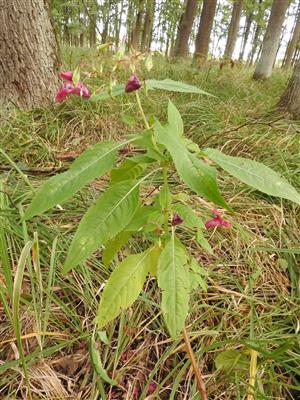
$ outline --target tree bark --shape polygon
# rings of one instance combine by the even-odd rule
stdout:
[[[294,68],[293,74],[284,93],[281,98],[278,105],[280,109],[286,110],[292,114],[295,119],[300,119],[300,63],[298,62]]]
[[[243,37],[241,50],[239,56],[239,61],[241,61],[243,60],[246,46],[249,36],[250,30],[253,20],[254,13],[252,12],[251,12],[247,15],[246,20],[246,22],[245,29]]]
[[[233,7],[232,15],[229,27],[228,35],[224,55],[225,58],[232,58],[232,55],[234,51],[240,22],[241,14],[243,6],[243,0],[236,0]]]
[[[295,52],[297,44],[299,39],[300,33],[300,3],[298,7],[297,18],[296,22],[292,35],[292,37],[288,45],[285,56],[284,68],[289,68],[291,65],[293,56]]]
[[[187,0],[185,11],[182,15],[179,23],[176,41],[175,50],[175,56],[180,57],[184,57],[188,55],[188,43],[191,32],[197,8],[198,0]]]
[[[6,107],[11,103],[20,107],[29,108],[36,106],[43,106],[53,101],[59,84],[58,71],[58,62],[57,45],[55,36],[48,9],[44,0],[0,0],[0,103]]]
[[[136,21],[134,29],[132,33],[132,38],[131,45],[134,49],[139,50],[140,50],[141,44],[141,37],[142,25],[144,13],[144,0],[139,0],[138,10],[136,18]]]
[[[272,6],[271,13],[264,38],[261,54],[259,61],[257,65],[254,73],[253,78],[257,80],[260,79],[266,79],[271,75],[275,58],[279,43],[283,23],[285,16],[286,11],[289,4],[289,0],[274,0]]]
[[[195,43],[195,48],[194,59],[199,61],[201,63],[205,62],[207,59],[209,47],[211,32],[212,28],[217,4],[217,0],[204,0],[201,14],[200,21]]]
[[[141,49],[143,51],[144,51],[151,46],[151,35],[153,23],[153,19],[155,10],[155,0],[147,0],[146,7],[146,11],[143,30],[142,34]]]

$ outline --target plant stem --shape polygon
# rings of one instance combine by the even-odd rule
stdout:
[[[139,95],[138,90],[136,90],[135,93],[138,106],[142,117],[145,125],[146,129],[150,129],[150,126],[147,120],[141,104],[140,96]]]
[[[164,211],[164,231],[166,235],[168,232],[168,228],[169,212],[168,208],[165,208]],[[167,165],[165,164],[162,165],[163,169],[163,183],[166,190],[168,189],[168,182],[167,169]]]
[[[191,361],[192,367],[193,368],[196,379],[197,388],[202,400],[208,400],[207,394],[204,382],[201,374],[200,369],[197,364],[195,356],[190,343],[189,337],[185,326],[183,329],[183,336],[186,346],[187,353]]]

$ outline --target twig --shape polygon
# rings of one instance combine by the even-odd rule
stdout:
[[[60,168],[29,168],[25,170],[23,170],[26,174],[37,175],[54,175],[57,173],[59,173],[64,171],[68,168],[62,167],[58,167]],[[11,166],[6,166],[0,165],[0,171],[9,171],[13,169]]]
[[[183,336],[185,343],[187,352],[189,357],[191,361],[192,367],[193,368],[196,379],[197,388],[202,400],[208,400],[207,394],[204,382],[201,373],[200,369],[197,364],[194,353],[192,349],[187,331],[185,327],[183,329]]]

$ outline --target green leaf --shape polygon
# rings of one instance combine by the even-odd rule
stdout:
[[[137,163],[130,159],[126,159],[119,167],[111,170],[111,181],[113,184],[124,180],[131,180],[135,179],[144,171],[145,167],[143,164]]]
[[[157,276],[157,272],[159,259],[161,252],[161,248],[159,245],[155,245],[152,249],[151,254],[149,254],[150,259],[149,262],[149,270],[148,272],[153,276]]]
[[[151,248],[144,252],[128,256],[125,260],[118,264],[112,273],[104,289],[101,299],[97,315],[96,320],[100,328],[104,326],[109,322],[119,315],[121,311],[132,305],[137,298],[143,287],[144,282],[149,270],[151,269],[151,265],[152,259],[151,254],[155,248]]]
[[[196,228],[204,228],[204,224],[200,217],[198,217],[198,216],[190,206],[183,204],[177,203],[172,206],[172,209],[182,217],[184,225],[191,229]]]
[[[171,128],[172,127],[174,131],[174,134],[181,136],[182,136],[184,132],[184,128],[183,121],[179,112],[175,105],[169,99],[168,108],[168,122]]]
[[[170,333],[171,337],[175,338],[182,330],[184,326],[186,317],[188,313],[188,309],[190,281],[189,271],[187,265],[187,255],[184,248],[173,233],[170,240],[166,245],[161,254],[159,259],[157,275],[158,275],[158,284],[162,292],[162,301],[161,306],[165,322]]]
[[[109,377],[105,369],[103,368],[99,352],[97,348],[96,347],[95,340],[92,338],[90,341],[90,345],[89,347],[92,363],[96,372],[103,380],[111,385],[116,386],[117,382]]]
[[[182,82],[176,81],[170,79],[160,80],[150,79],[152,80],[146,80],[146,85],[149,90],[157,89],[176,92],[189,93],[202,94],[212,96],[214,96],[196,87]]]
[[[112,91],[105,91],[99,94],[93,95],[91,96],[89,100],[92,101],[102,101],[108,99],[112,97],[118,96],[125,93],[125,85],[123,84],[117,84],[119,85],[114,85],[111,90]]]
[[[124,230],[111,239],[106,243],[105,244],[105,249],[103,250],[102,259],[105,266],[108,266],[122,246],[127,242],[129,238],[132,234],[132,232]]]
[[[246,355],[241,350],[237,350],[231,349],[233,350],[228,350],[220,353],[216,356],[215,361],[216,367],[218,370],[222,370],[228,374],[233,373],[231,372],[243,371],[248,370],[249,366],[249,361]]]
[[[164,210],[169,208],[171,204],[172,200],[171,194],[168,187],[164,186],[160,189],[159,196],[159,202],[162,209]]]
[[[115,160],[117,151],[124,144],[108,141],[100,142],[92,146],[83,153],[74,161],[69,170],[61,174],[55,176],[47,180],[36,194],[25,213],[25,219],[29,219],[35,215],[39,214],[56,205],[70,198],[85,185],[97,177],[103,175],[110,170]]]
[[[153,220],[155,220],[161,215],[161,211],[156,208],[157,207],[151,206],[145,206],[139,208],[128,225],[126,226],[126,230],[131,231],[137,231],[144,227],[149,223],[153,222]]]
[[[138,188],[139,184],[131,181],[122,181],[112,186],[97,199],[96,203],[89,208],[81,221],[71,244],[63,270],[63,273],[66,273],[90,256],[96,249],[123,230],[128,225],[137,209],[139,192]]]
[[[199,265],[197,261],[193,258],[192,258],[189,265],[190,267],[190,273],[191,289],[195,289],[198,285],[199,286],[203,289],[203,291],[207,292],[207,285],[205,280],[204,277],[208,275],[204,268]]]
[[[205,154],[222,168],[237,179],[258,190],[269,195],[290,200],[300,205],[300,195],[288,181],[270,168],[261,163],[255,161],[240,157],[227,156],[218,150],[214,149],[205,149]]]
[[[205,237],[204,237],[202,229],[198,229],[196,239],[200,246],[209,253],[209,254],[214,255],[213,251],[209,243]]]
[[[169,126],[164,127],[160,124],[156,124],[155,131],[158,141],[165,146],[170,153],[174,162],[177,171],[181,178],[187,185],[191,189],[202,196],[206,197],[210,201],[224,208],[230,209],[229,207],[221,195],[218,189],[216,179],[216,172],[214,168],[206,164],[201,160],[200,160],[185,147],[185,142],[179,137],[173,134],[173,129]]]

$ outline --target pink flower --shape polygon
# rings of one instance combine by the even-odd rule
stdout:
[[[90,94],[88,89],[83,83],[79,81],[77,84],[76,88],[75,89],[75,94],[77,94],[83,97],[88,98],[90,97]]]
[[[68,81],[73,82],[73,72],[71,71],[64,71],[66,72],[61,72],[60,75],[61,79]]]
[[[171,224],[173,225],[171,226],[174,226],[182,224],[183,220],[179,214],[174,214]]]
[[[66,81],[68,82],[64,82],[62,86],[59,90],[56,96],[56,100],[57,102],[61,102],[70,94],[74,94],[87,98],[91,97],[88,89],[82,82],[78,82],[75,88],[73,82]]]
[[[223,226],[227,228],[229,228],[231,227],[231,223],[230,222],[225,220],[221,217],[221,212],[216,209],[214,209],[213,212],[214,218],[207,221],[205,224],[206,229],[208,229],[212,227]]]
[[[151,395],[156,390],[157,386],[158,385],[154,382],[151,382],[148,387],[147,394],[147,395]]]
[[[138,78],[134,73],[129,79],[126,84],[125,88],[125,92],[128,93],[130,93],[137,90],[141,87],[141,83]]]

